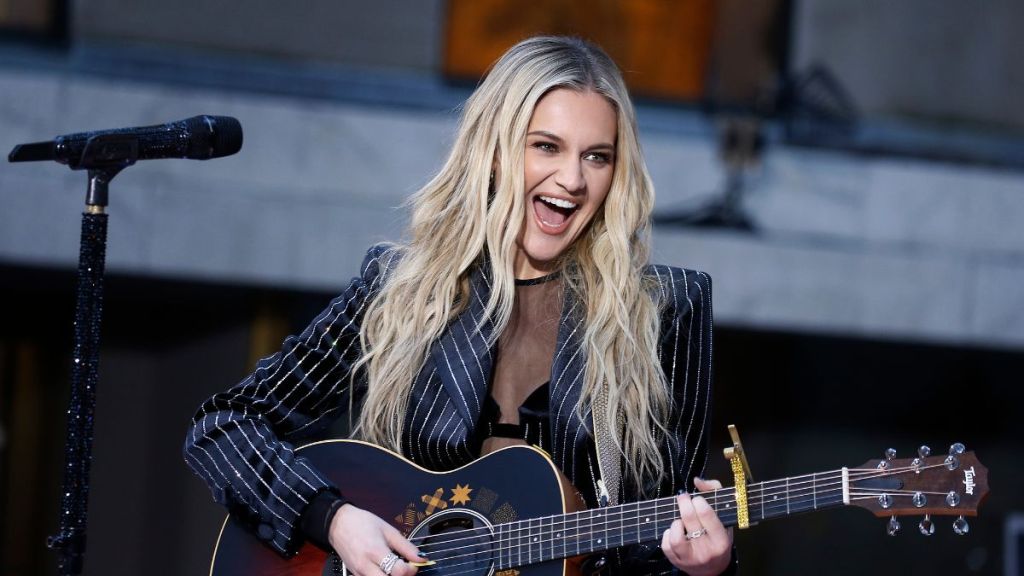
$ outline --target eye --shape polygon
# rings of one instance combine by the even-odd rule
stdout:
[[[584,159],[602,165],[610,163],[612,158],[612,154],[607,152],[589,152],[584,155]]]
[[[532,147],[543,152],[548,153],[554,153],[558,152],[558,148],[556,144],[546,141],[538,141],[534,143],[533,142]]]

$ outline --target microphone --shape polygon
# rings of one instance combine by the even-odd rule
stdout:
[[[204,160],[231,155],[239,151],[242,144],[242,129],[238,120],[232,117],[202,115],[174,122],[151,126],[84,132],[59,136],[51,141],[16,145],[8,157],[9,162],[20,162],[54,160],[75,169],[86,168],[99,161],[105,164],[130,164],[137,160],[168,158],[180,158]]]

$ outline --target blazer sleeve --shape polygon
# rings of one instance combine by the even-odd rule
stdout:
[[[703,272],[658,265],[649,268],[649,274],[656,278],[661,304],[661,326],[659,344],[659,357],[673,404],[667,425],[668,433],[662,446],[662,455],[666,468],[665,474],[656,484],[647,487],[648,495],[662,497],[684,490],[693,492],[693,477],[702,476],[707,462],[712,390],[713,321],[710,277]],[[623,565],[629,574],[680,574],[660,551],[660,541],[631,547],[624,552]],[[731,574],[736,569],[732,565],[726,573]]]
[[[660,358],[673,403],[668,425],[668,437],[663,449],[667,472],[661,483],[660,495],[674,494],[680,490],[694,491],[693,477],[703,475],[708,457],[709,431],[712,396],[713,325],[710,276],[703,272],[658,265],[654,270],[659,278],[664,304],[660,345]]]
[[[360,325],[367,306],[378,292],[394,252],[383,246],[375,246],[366,254],[359,277],[353,278],[344,293],[332,301],[298,337],[289,336],[278,353],[259,362],[255,372],[233,387],[206,400],[196,412],[185,439],[184,458],[191,468],[210,486],[214,500],[227,507],[239,521],[286,558],[296,554],[304,539],[298,524],[303,511],[318,494],[327,491],[341,494],[327,479],[293,451],[293,442],[323,429],[364,392],[365,384],[351,391],[352,367],[361,354],[359,338]]]

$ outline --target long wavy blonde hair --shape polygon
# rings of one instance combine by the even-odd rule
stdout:
[[[527,128],[537,102],[552,89],[590,90],[605,97],[618,112],[614,175],[605,202],[583,234],[563,256],[563,284],[581,305],[586,372],[577,414],[581,419],[602,388],[606,388],[607,409],[593,417],[605,419],[637,488],[644,485],[643,479],[659,479],[665,469],[658,443],[670,410],[670,399],[658,357],[659,302],[657,286],[643,273],[649,257],[649,218],[653,203],[653,188],[640,151],[634,110],[618,68],[602,50],[581,40],[561,37],[533,37],[512,47],[498,61],[465,104],[454,146],[441,171],[412,197],[411,237],[387,276],[380,293],[368,307],[360,336],[364,352],[358,366],[367,372],[369,385],[355,434],[373,442],[399,451],[411,389],[432,345],[469,302],[469,273],[486,260],[491,265],[492,289],[484,311],[494,325],[492,345],[509,321],[515,297],[513,265],[524,218],[524,154]]]

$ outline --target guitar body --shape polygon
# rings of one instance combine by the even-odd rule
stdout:
[[[480,536],[458,546],[465,561],[440,563],[451,565],[447,570],[434,566],[420,569],[419,574],[426,576],[453,574],[486,576],[494,571],[496,554],[492,532],[502,523],[566,513],[568,504],[557,469],[543,452],[529,446],[514,446],[497,451],[456,470],[440,473],[427,470],[388,450],[361,441],[336,440],[317,443],[301,448],[301,456],[307,458],[355,504],[389,522],[427,552],[446,539],[446,531],[473,529]],[[344,573],[338,563],[317,547],[306,543],[294,559],[284,559],[228,517],[222,528],[210,570],[210,576],[315,576]],[[567,560],[551,560],[496,572],[502,576],[563,576],[576,564]],[[431,554],[430,560],[443,560]]]

